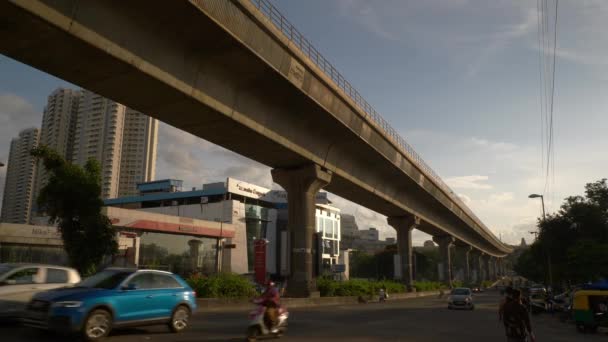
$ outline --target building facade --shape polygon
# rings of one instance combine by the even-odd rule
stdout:
[[[118,197],[120,166],[126,106],[120,104],[89,91],[83,91],[78,110],[72,161],[79,165],[84,166],[89,159],[97,159],[101,164],[102,198]]]
[[[46,146],[54,150],[61,156],[71,162],[73,151],[74,138],[79,102],[83,91],[63,88],[58,88],[49,95],[47,100],[47,104],[44,109],[40,133],[40,140],[39,144]],[[38,197],[41,190],[48,182],[48,173],[44,168],[42,160],[37,161],[36,178],[34,184],[34,199]],[[37,205],[34,200],[33,207],[33,211],[32,215],[37,215]]]
[[[37,146],[39,141],[40,133],[39,129],[34,128],[21,131],[18,137],[11,141],[6,177],[0,221],[10,223],[28,223],[30,218],[34,191],[33,187],[36,176],[36,160],[30,154],[31,149]]]
[[[74,136],[72,162],[83,166],[90,158],[98,160],[101,164],[102,180],[102,198],[115,198],[121,196],[133,195],[137,193],[137,183],[150,181],[154,179],[157,148],[157,142],[158,124],[156,120],[116,102],[85,90],[80,98]]]
[[[148,116],[127,107],[125,114],[123,133],[118,192],[118,197],[132,196],[138,194],[137,184],[147,182],[155,179],[158,127],[158,121]]]
[[[105,205],[179,217],[213,221],[234,226],[234,236],[225,239],[222,244],[231,248],[219,248],[220,252],[218,259],[222,261],[217,267],[224,271],[240,274],[249,274],[254,272],[254,241],[258,239],[266,239],[266,272],[272,275],[283,276],[289,274],[289,242],[287,226],[287,197],[285,191],[276,191],[231,178],[223,182],[204,184],[202,189],[187,191],[178,191],[181,187],[181,180],[162,180],[139,184],[140,195],[106,200]],[[324,265],[338,264],[340,244],[340,217],[339,210],[330,206],[326,193],[317,197],[317,225],[316,229],[318,241],[319,270]]]

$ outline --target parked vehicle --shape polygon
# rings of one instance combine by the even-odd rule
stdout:
[[[250,322],[247,331],[247,341],[251,342],[256,340],[261,337],[269,337],[280,338],[287,330],[287,321],[289,314],[287,310],[283,307],[278,307],[278,324],[274,331],[267,325],[264,319],[266,307],[262,305],[258,305],[254,311],[250,312],[249,316],[250,318]]]
[[[38,264],[11,264],[5,263],[0,265],[0,317],[5,318],[17,318],[22,315],[26,305],[36,293],[44,291],[67,286],[72,286],[81,280],[79,273],[74,269],[66,267]]]
[[[84,280],[72,288],[57,289],[37,294],[27,306],[24,322],[26,326],[54,331],[72,333],[81,333],[86,340],[92,341],[101,339],[108,335],[113,328],[132,326],[139,326],[159,324],[166,324],[172,332],[181,332],[188,326],[191,315],[196,309],[196,294],[183,279],[176,275],[164,271],[109,268]]]
[[[575,292],[572,308],[573,316],[577,329],[581,332],[595,332],[598,327],[608,327],[608,290],[583,289]]]
[[[461,309],[474,310],[474,305],[472,295],[472,291],[468,288],[454,288],[451,292],[448,298],[448,309]]]

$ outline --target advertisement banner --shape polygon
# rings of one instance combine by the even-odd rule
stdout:
[[[254,242],[254,265],[255,281],[259,284],[264,284],[266,280],[266,247],[267,241],[264,239],[256,239]]]

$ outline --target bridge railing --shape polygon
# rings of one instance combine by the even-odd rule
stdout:
[[[416,165],[434,180],[450,197],[463,210],[479,224],[483,227],[487,229],[482,222],[459,197],[450,188],[420,156],[404,138],[400,136],[397,132],[360,94],[328,60],[323,56],[320,53],[279,11],[269,0],[248,0],[255,5],[262,14],[308,57],[314,63],[328,76],[332,79],[334,83],[346,93],[364,113],[370,117],[384,132],[388,136],[414,161]]]

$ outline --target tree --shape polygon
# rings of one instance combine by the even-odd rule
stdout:
[[[45,146],[41,146],[31,151],[31,155],[43,161],[43,165],[49,174],[49,181],[41,190],[37,203],[48,215],[50,224],[58,223],[65,249],[71,265],[84,275],[89,275],[95,272],[97,267],[103,260],[105,256],[112,255],[117,252],[116,231],[108,217],[102,214],[100,165],[96,160],[90,159],[83,167],[67,162],[55,151]]]
[[[533,243],[530,249],[522,254],[518,260],[515,269],[519,273],[528,278],[536,280],[544,279],[548,281],[547,263],[551,265],[554,284],[570,282],[574,283],[592,281],[608,276],[608,184],[605,178],[593,183],[588,183],[585,187],[585,196],[573,196],[566,198],[559,211],[538,221],[539,231],[538,239]]]

